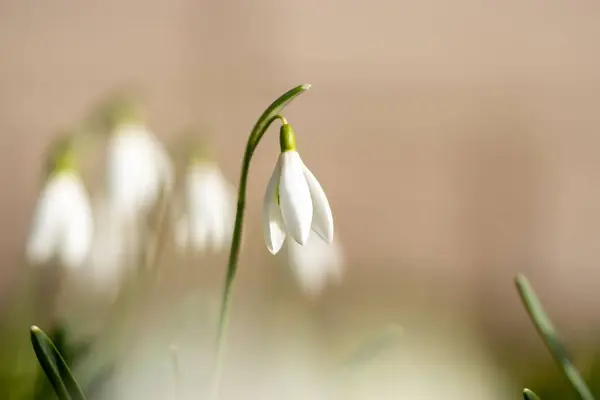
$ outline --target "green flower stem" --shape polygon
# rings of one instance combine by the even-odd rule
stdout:
[[[286,121],[278,114],[293,100],[311,87],[306,84],[293,88],[274,101],[263,113],[259,118],[250,134],[247,144],[242,165],[234,230],[232,239],[227,271],[222,298],[217,337],[217,350],[212,395],[213,400],[218,398],[219,387],[223,366],[225,346],[225,342],[231,298],[232,286],[237,270],[239,255],[241,247],[243,224],[248,177],[251,160],[255,150],[268,128],[274,120],[279,119]]]
[[[520,274],[515,279],[516,286],[525,307],[539,334],[558,365],[562,368],[563,372],[579,396],[583,400],[594,400],[594,397],[587,386],[584,380],[575,367],[570,359],[566,350],[560,341],[557,333],[552,323],[545,312],[542,305],[530,284],[524,275]]]

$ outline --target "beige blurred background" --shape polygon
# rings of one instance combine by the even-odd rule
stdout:
[[[311,312],[319,313],[325,331],[338,323],[349,327],[357,314],[382,324],[393,315],[402,324],[407,303],[444,315],[450,310],[465,313],[486,336],[495,333],[539,346],[511,284],[516,271],[526,272],[566,337],[584,338],[592,334],[600,316],[600,299],[597,295],[600,255],[600,3],[591,0],[419,1],[278,1],[116,0],[85,2],[69,0],[35,1],[0,0],[0,171],[2,223],[0,293],[6,293],[18,271],[24,241],[37,191],[42,153],[56,131],[85,113],[101,95],[126,83],[141,88],[153,130],[164,140],[190,124],[209,125],[226,175],[235,183],[247,135],[258,115],[277,95],[302,82],[314,85],[285,112],[296,131],[302,157],[323,184],[333,206],[337,231],[351,261],[343,285],[328,290]],[[260,201],[276,157],[277,143],[275,130],[258,151],[251,171],[247,236],[240,273],[240,291],[258,297],[256,287],[269,286],[268,296],[278,296],[283,274],[264,265],[251,270],[252,261],[268,259],[260,239]],[[264,274],[269,284],[257,283]]]

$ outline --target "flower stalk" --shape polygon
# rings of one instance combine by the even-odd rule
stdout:
[[[252,130],[247,143],[241,169],[236,215],[227,270],[222,297],[217,338],[217,350],[212,393],[212,399],[217,399],[223,366],[225,347],[225,338],[227,331],[233,281],[236,275],[241,247],[248,176],[251,161],[255,150],[268,128],[276,119],[280,119],[284,125],[287,121],[279,115],[286,106],[298,96],[310,88],[307,83],[296,87],[283,94],[268,107],[258,119]]]

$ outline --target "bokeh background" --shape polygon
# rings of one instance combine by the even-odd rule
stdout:
[[[597,289],[600,276],[600,133],[600,4],[592,0],[418,1],[208,1],[186,0],[30,1],[0,0],[0,210],[0,325],[14,324],[15,310],[32,291],[23,294],[23,250],[39,188],[45,150],[60,129],[80,120],[102,96],[124,86],[136,87],[146,109],[150,128],[166,143],[175,141],[182,129],[197,125],[211,135],[224,174],[236,185],[247,135],[259,114],[278,95],[299,83],[311,83],[313,88],[284,112],[296,131],[300,154],[327,191],[347,261],[343,282],[327,288],[318,298],[306,298],[290,275],[264,248],[260,222],[261,201],[278,152],[277,133],[273,127],[257,152],[251,170],[245,240],[236,288],[223,396],[229,398],[301,398],[338,395],[347,398],[518,398],[523,384],[550,398],[568,398],[570,392],[532,328],[511,282],[517,271],[528,275],[586,377],[593,381],[600,305]],[[195,393],[208,385],[210,348],[227,254],[183,262],[167,250],[164,258],[164,285],[139,300],[129,321],[144,322],[127,331],[131,353],[125,360],[138,360],[143,337],[177,336],[184,392]],[[365,339],[392,323],[403,327],[398,342],[331,392],[326,381],[339,362]],[[169,355],[152,370],[150,362],[120,363],[118,386],[123,398],[167,398]],[[14,390],[35,374],[35,364],[19,369],[6,358],[3,362],[2,398],[19,398]],[[96,332],[106,325],[103,314],[93,308],[77,322]],[[30,317],[20,325],[26,338]],[[33,359],[26,348],[19,357]],[[203,343],[189,350],[186,344]]]

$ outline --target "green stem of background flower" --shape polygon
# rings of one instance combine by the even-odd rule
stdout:
[[[304,84],[291,89],[276,100],[265,110],[256,123],[249,137],[243,160],[239,187],[237,208],[234,231],[232,239],[227,272],[223,291],[217,337],[217,350],[212,393],[212,399],[218,399],[219,387],[223,368],[225,348],[225,337],[227,332],[228,320],[233,282],[235,278],[241,245],[246,195],[249,170],[252,157],[257,146],[268,128],[274,120],[280,118],[279,113],[295,98],[310,88],[309,84]]]

